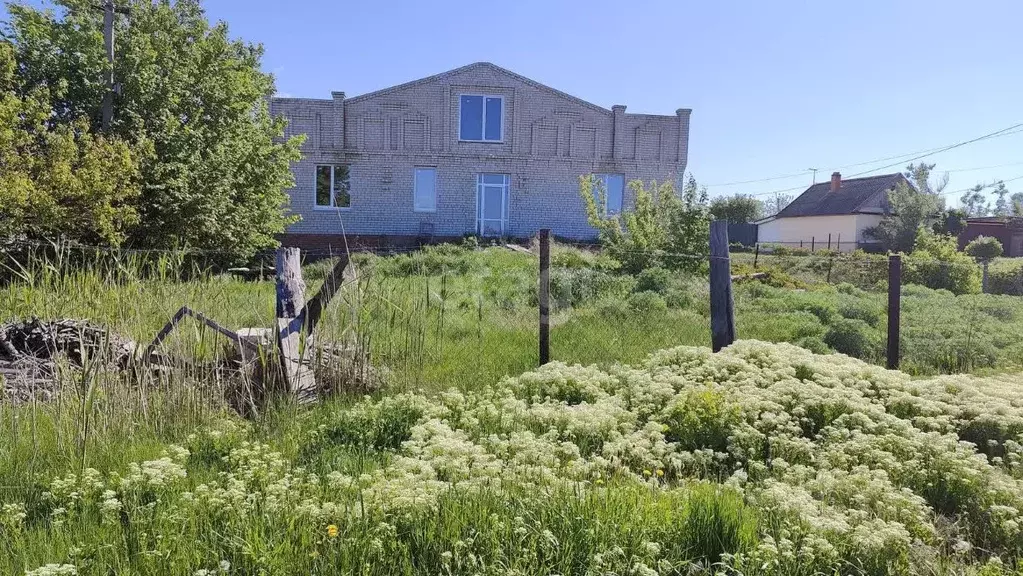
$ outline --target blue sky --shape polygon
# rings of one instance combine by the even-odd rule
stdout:
[[[233,35],[265,45],[264,69],[275,74],[280,94],[328,98],[331,90],[344,90],[349,97],[484,59],[599,105],[626,104],[630,112],[673,114],[678,107],[693,108],[689,168],[713,195],[738,192],[763,194],[784,188],[795,194],[811,182],[810,167],[819,168],[818,179],[827,179],[834,168],[960,142],[1023,122],[1023,1],[989,0],[966,3],[949,0],[744,1],[572,2],[523,0],[501,3],[473,1],[353,1],[205,0],[210,17],[227,21]],[[951,172],[948,191],[1023,175],[1023,132],[968,145],[926,159]],[[796,173],[800,176],[742,185],[715,185]],[[899,159],[841,169],[845,176],[891,163]],[[1022,178],[1007,184],[1012,192],[1023,191]]]

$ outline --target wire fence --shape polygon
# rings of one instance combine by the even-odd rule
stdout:
[[[539,248],[533,244],[479,248],[472,244],[370,250],[353,254],[343,288],[318,329],[317,339],[350,362],[396,389],[475,388],[536,367],[539,361]],[[0,286],[0,323],[29,318],[84,318],[110,327],[139,343],[148,342],[181,306],[187,306],[233,329],[271,326],[275,320],[271,253],[260,254],[263,274],[201,266],[179,251],[126,251],[83,246],[25,244],[0,252],[6,281]],[[636,256],[645,262],[685,264],[686,272],[656,267],[629,272],[599,244],[554,245],[550,251],[550,352],[552,361],[587,364],[636,363],[653,351],[679,345],[707,346],[710,341],[709,254],[626,249],[617,256]],[[835,252],[760,252],[735,252],[726,257],[732,273],[737,337],[792,343],[820,353],[842,352],[883,366],[887,342],[889,257],[879,254]],[[1023,299],[978,294],[982,275],[980,264],[910,255],[902,259],[900,366],[911,373],[947,373],[1016,368],[1023,362]],[[224,353],[224,340],[198,322],[161,345],[189,357],[210,358]],[[335,251],[304,251],[307,290],[314,291],[330,269]],[[1023,285],[1019,270],[1004,286]],[[988,289],[996,285],[992,271]]]

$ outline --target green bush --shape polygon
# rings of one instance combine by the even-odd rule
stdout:
[[[429,276],[447,273],[456,274],[466,274],[473,268],[473,252],[459,245],[451,244],[441,244],[434,246],[428,246],[418,251],[405,255],[384,259],[380,268],[386,275],[395,276]]]
[[[997,294],[1019,296],[1023,295],[1023,261],[1005,259],[994,263],[989,268],[988,293],[993,294]]]
[[[629,308],[637,312],[644,313],[663,311],[667,309],[667,304],[664,298],[660,294],[650,291],[641,291],[633,294],[629,297],[628,302]]]
[[[864,299],[847,302],[841,305],[838,310],[839,314],[844,318],[861,320],[872,326],[876,327],[880,324],[884,311],[879,304]]]
[[[828,354],[833,351],[824,342],[821,338],[813,336],[805,336],[793,342],[795,345],[810,351],[816,354]]]
[[[670,288],[664,295],[664,299],[669,308],[684,309],[691,307],[693,303],[693,297],[685,290],[678,288]]]
[[[565,308],[583,305],[604,298],[615,298],[624,299],[635,289],[636,280],[633,276],[614,274],[589,268],[552,268],[550,278],[551,299],[555,308]],[[536,291],[534,287],[534,303]]]
[[[958,251],[957,240],[950,236],[936,235],[922,228],[917,237],[914,251],[905,261],[903,276],[903,282],[919,284],[936,289],[946,289],[955,294],[979,293],[981,286],[981,275],[979,267],[967,254]]]
[[[1002,255],[1004,250],[1001,241],[993,237],[979,236],[967,244],[964,250],[965,253],[981,262],[990,261]]]
[[[881,338],[879,333],[863,320],[842,318],[834,320],[823,340],[825,344],[840,353],[867,360],[876,358],[880,356]]]
[[[591,266],[591,259],[584,255],[581,251],[573,249],[559,249],[552,254],[551,262],[553,267],[557,267],[575,269],[587,268]]]
[[[651,291],[659,294],[664,295],[674,282],[674,274],[668,270],[658,267],[654,267],[642,271],[637,277],[636,291]]]

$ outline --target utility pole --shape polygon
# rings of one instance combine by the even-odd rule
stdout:
[[[105,0],[102,6],[94,6],[104,12],[103,23],[104,45],[109,67],[106,80],[107,84],[107,90],[102,101],[102,128],[104,132],[109,132],[113,116],[113,104],[114,94],[120,91],[120,86],[114,82],[114,18],[115,12],[126,15],[130,12],[128,8],[115,7],[112,0]]]
[[[812,185],[816,185],[816,174],[819,170],[816,168],[808,168],[807,170],[812,172],[813,175],[812,180]]]

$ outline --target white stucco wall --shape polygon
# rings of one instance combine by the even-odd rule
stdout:
[[[809,248],[813,242],[819,250],[827,247],[830,234],[832,248],[850,252],[856,248],[856,242],[870,242],[869,238],[864,237],[863,230],[878,223],[881,219],[881,215],[859,214],[815,216],[780,218],[759,224],[757,240],[761,243],[780,243],[790,246],[798,246],[801,241],[804,247]]]

